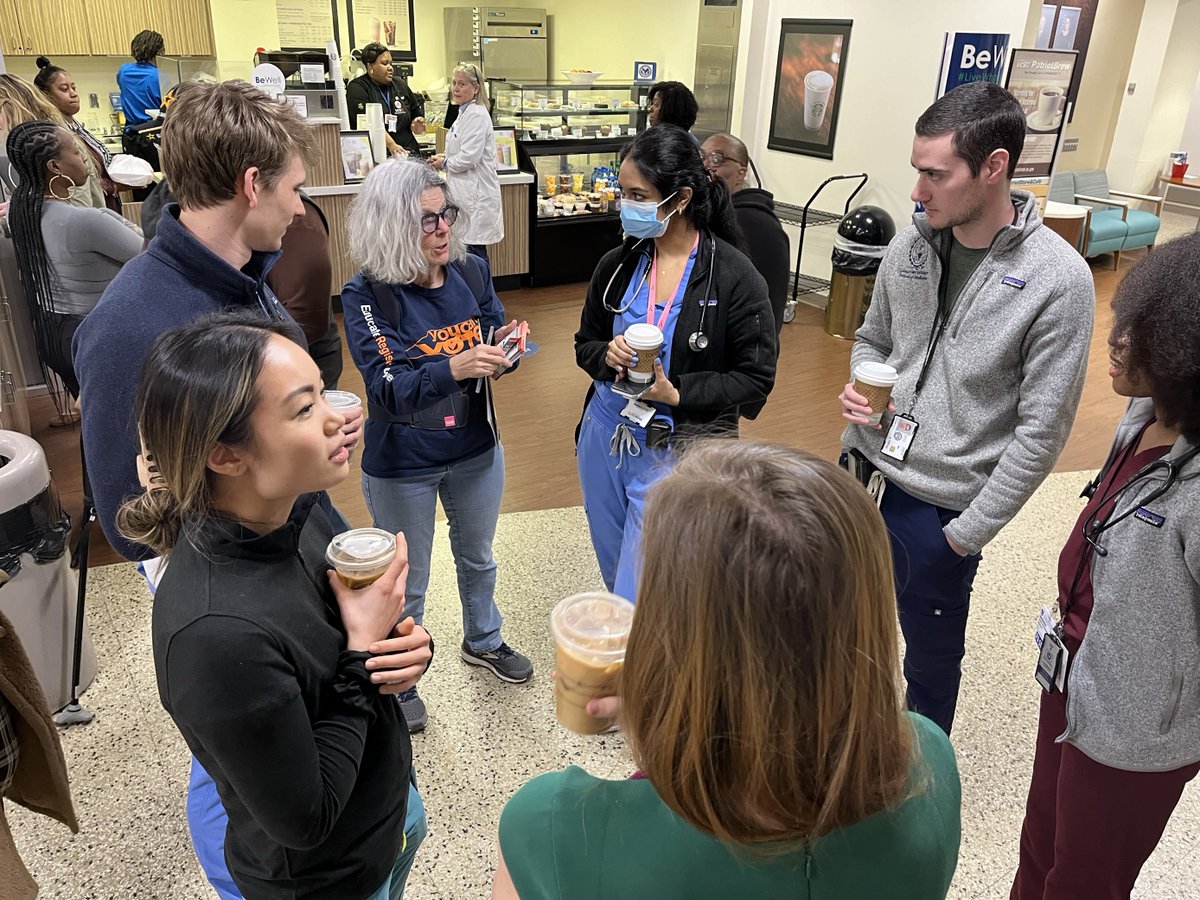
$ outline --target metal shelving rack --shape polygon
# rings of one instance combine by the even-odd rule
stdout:
[[[829,280],[810,275],[803,274],[801,265],[806,229],[839,223],[849,211],[851,203],[867,182],[869,176],[865,173],[831,176],[822,182],[803,207],[777,201],[775,205],[776,214],[781,222],[799,226],[800,234],[791,293],[785,309],[784,322],[790,322],[794,318],[796,302],[800,296],[823,292],[831,286]],[[862,179],[846,199],[842,214],[813,208],[813,204],[826,186],[835,181]]]

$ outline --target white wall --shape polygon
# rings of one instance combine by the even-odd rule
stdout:
[[[1171,88],[1172,70],[1165,65],[1176,39],[1172,32],[1180,8],[1195,5],[1189,0],[1146,0],[1128,75],[1128,82],[1136,84],[1134,95],[1124,94],[1106,167],[1110,185],[1127,190],[1149,192],[1154,185],[1154,179],[1164,160],[1150,158],[1161,138],[1147,141],[1151,132],[1160,132],[1166,125],[1154,121],[1156,100],[1161,85],[1164,90]],[[1180,116],[1174,138],[1182,131],[1183,118]],[[1186,83],[1189,87],[1195,79],[1195,68]],[[1191,44],[1191,53],[1195,54],[1195,44]],[[1169,42],[1164,48],[1164,41],[1169,35]]]
[[[1143,140],[1132,182],[1134,191],[1144,190],[1154,194],[1160,193],[1157,175],[1165,169],[1170,151],[1181,149],[1180,142],[1188,119],[1200,67],[1200,0],[1180,0],[1166,49],[1149,125]]]
[[[745,96],[735,127],[750,149],[766,185],[781,200],[802,205],[827,176],[865,171],[871,179],[854,204],[869,203],[884,207],[902,228],[909,221],[914,173],[909,164],[915,120],[933,100],[946,31],[1010,32],[1013,46],[1020,46],[1030,15],[1030,0],[925,0],[899,8],[892,0],[860,0],[852,4],[832,4],[818,0],[756,0],[743,15],[743,57],[752,61],[737,91]],[[778,51],[780,21],[784,18],[853,18],[833,161],[766,149]],[[805,239],[803,271],[828,277],[833,227],[812,229]],[[849,191],[835,181],[817,201],[822,208],[840,210]]]
[[[1198,76],[1192,96],[1189,111],[1177,149],[1185,150],[1189,153],[1198,170],[1200,170],[1200,76]]]

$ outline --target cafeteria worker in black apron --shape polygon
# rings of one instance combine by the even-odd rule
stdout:
[[[350,81],[346,89],[347,110],[352,129],[366,129],[366,104],[377,103],[383,106],[385,136],[389,156],[400,153],[417,154],[420,148],[414,134],[421,134],[425,132],[424,105],[422,98],[411,90],[404,77],[394,74],[391,52],[385,45],[373,41],[352,55],[366,66],[366,73]]]

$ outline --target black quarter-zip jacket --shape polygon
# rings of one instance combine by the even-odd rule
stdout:
[[[393,696],[380,694],[363,665],[368,654],[345,651],[346,638],[328,580],[324,552],[335,531],[313,494],[299,500],[287,524],[261,536],[228,519],[212,518],[176,546],[155,597],[152,628],[154,657],[160,698],[193,753],[213,779],[229,817],[225,852],[231,875],[247,900],[296,898],[342,900],[366,897],[383,883],[401,850],[412,756],[408,732]]]

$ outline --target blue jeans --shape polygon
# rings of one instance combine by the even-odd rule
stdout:
[[[484,453],[424,475],[401,478],[378,478],[363,474],[363,493],[375,525],[392,533],[403,532],[408,544],[409,565],[404,616],[412,616],[419,625],[423,620],[435,528],[436,508],[439,495],[448,518],[450,543],[456,567],[465,639],[469,648],[476,653],[491,652],[501,645],[502,617],[495,601],[496,565],[492,548],[504,486],[504,455],[501,445]]]
[[[899,618],[906,645],[904,662],[907,708],[926,716],[950,735],[959,691],[970,597],[981,554],[960,557],[949,545],[942,528],[960,513],[918,500],[889,482],[880,509],[889,531],[896,576]]]
[[[196,855],[207,878],[222,900],[242,900],[242,895],[229,873],[224,854],[224,846],[227,824],[227,815],[211,777],[193,756],[187,801],[188,825]],[[427,834],[427,822],[423,801],[417,789],[414,775],[409,791],[404,830],[405,845],[387,879],[367,900],[397,900],[401,897],[418,848]]]
[[[670,471],[674,458],[669,451],[650,450],[646,445],[645,429],[623,419],[594,397],[585,411],[577,447],[577,459],[586,515],[593,545],[605,585],[613,593],[636,602],[641,563],[641,533],[646,493],[655,482]],[[637,456],[631,446],[624,452],[611,453],[614,432],[621,423],[627,425],[636,444]]]

